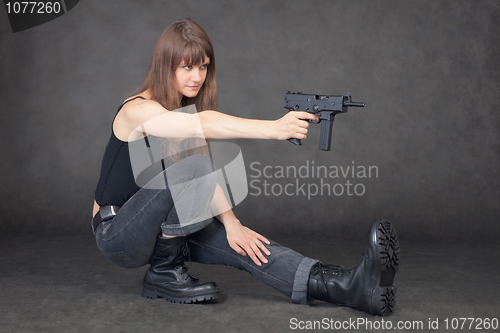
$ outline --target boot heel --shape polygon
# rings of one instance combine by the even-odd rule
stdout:
[[[373,314],[377,314],[382,316],[386,316],[392,314],[396,302],[396,298],[397,288],[391,287],[393,286],[385,287],[382,286],[375,289],[372,294],[372,310],[371,308]]]
[[[142,297],[150,299],[157,299],[162,297],[156,292],[157,291],[147,289],[143,287],[142,293]]]

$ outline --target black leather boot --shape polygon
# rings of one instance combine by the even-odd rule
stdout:
[[[143,287],[142,296],[150,299],[164,298],[171,302],[178,303],[192,303],[215,299],[219,297],[220,291],[214,282],[203,283],[199,283],[199,279],[187,273],[187,268],[184,263],[184,258],[188,250],[185,237],[163,238],[159,235],[157,239],[154,252],[151,259],[151,266],[146,272],[143,282]]]
[[[369,242],[368,249],[356,266],[350,269],[344,269],[339,266],[316,264],[311,270],[308,286],[308,295],[316,299],[361,310],[371,314],[382,315],[388,315],[392,313],[395,305],[396,288],[392,286],[400,257],[399,242],[394,228],[390,222],[386,220],[375,222],[369,233]]]

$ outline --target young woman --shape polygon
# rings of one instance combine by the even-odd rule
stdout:
[[[208,176],[211,171],[209,160],[202,148],[192,150],[190,156],[175,153],[158,177],[165,179],[162,173],[170,175],[164,188],[138,185],[134,176],[129,148],[151,136],[178,142],[185,138],[222,139],[244,138],[285,140],[291,138],[306,139],[309,124],[306,120],[317,120],[315,116],[305,112],[290,112],[276,121],[251,120],[226,115],[217,111],[214,52],[209,37],[201,27],[188,18],[174,23],[167,27],[157,41],[146,77],[137,94],[124,102],[120,107],[113,122],[111,137],[105,151],[93,209],[93,227],[98,248],[112,262],[123,267],[138,267],[150,263],[143,282],[143,297],[154,298],[162,297],[172,302],[190,303],[219,298],[220,291],[214,282],[202,283],[188,272],[183,260],[188,251],[193,262],[229,265],[249,272],[258,279],[289,297],[292,302],[306,304],[311,298],[348,306],[373,314],[387,315],[393,312],[396,290],[392,285],[399,259],[399,244],[393,225],[386,220],[376,222],[370,230],[368,250],[354,269],[347,269],[323,264],[282,246],[242,225],[229,208],[219,210],[215,217],[181,222],[179,207],[192,207],[187,210],[203,210],[216,201],[224,207],[225,197],[219,186]],[[188,182],[204,179],[190,195],[182,195],[193,187],[185,186],[181,191],[179,202],[175,202],[171,181],[176,179],[176,175]],[[193,104],[198,112],[193,114],[172,111]],[[175,144],[167,148],[175,150]],[[177,205],[183,199],[185,205]]]

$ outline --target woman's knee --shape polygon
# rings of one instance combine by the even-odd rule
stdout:
[[[217,174],[213,172],[211,162],[208,157],[201,155],[193,155],[177,163],[167,170],[168,185],[172,191],[175,198],[175,193],[189,189],[195,190],[197,192],[208,194],[209,196],[213,195],[217,181]]]
[[[182,160],[180,165],[183,171],[189,173],[193,178],[198,178],[203,177],[212,173],[213,172],[212,165],[210,158],[206,156],[202,155],[192,155]]]

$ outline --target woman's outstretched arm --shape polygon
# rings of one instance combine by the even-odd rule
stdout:
[[[235,117],[215,111],[203,111],[198,114],[204,134],[206,139],[235,139],[239,138],[254,139],[268,139],[285,140],[290,138],[305,139],[309,123],[302,119],[318,120],[316,116],[307,112],[290,112],[277,120],[258,120]]]
[[[148,135],[171,138],[181,138],[200,137],[206,139],[237,139],[241,138],[254,139],[268,139],[285,140],[290,138],[305,139],[308,131],[309,123],[303,119],[318,120],[316,116],[307,112],[289,112],[277,120],[259,120],[243,118],[232,116],[216,111],[204,111],[197,113],[185,113],[166,110],[159,104],[150,100],[135,100],[125,105],[116,118],[114,126],[115,132],[122,133],[121,137],[128,136],[130,141]]]

